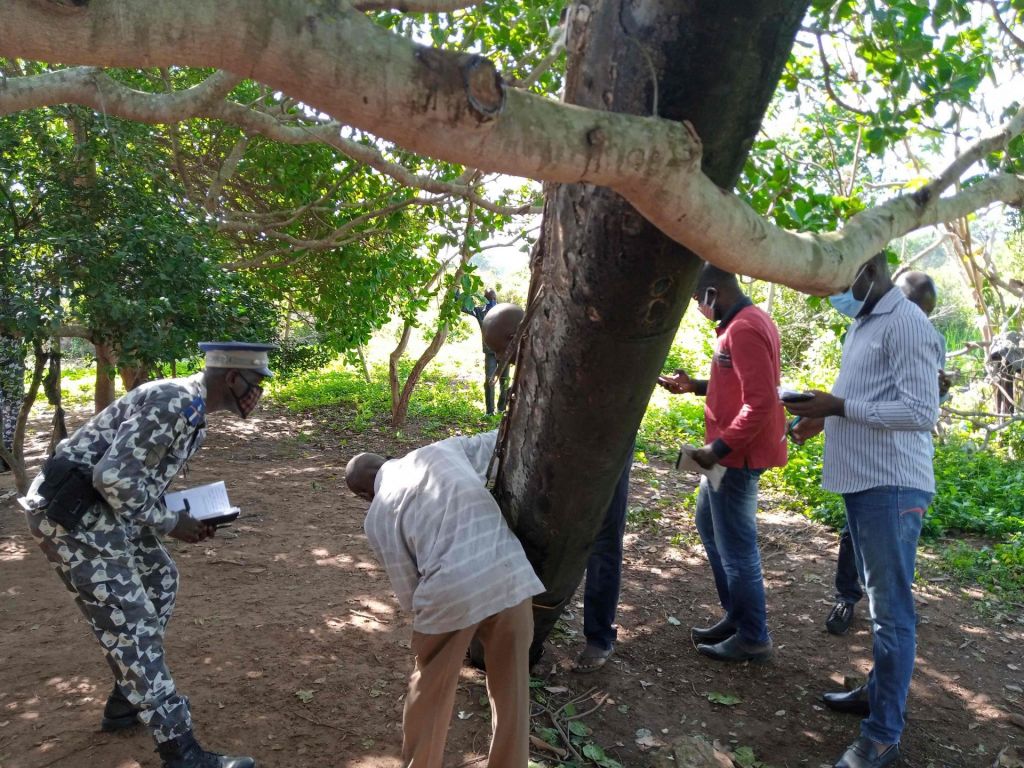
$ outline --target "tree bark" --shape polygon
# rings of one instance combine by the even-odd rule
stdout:
[[[543,284],[543,296],[521,348],[508,440],[495,493],[548,591],[536,599],[534,655],[580,581],[591,546],[633,442],[656,379],[690,295],[699,259],[663,234],[613,191],[588,185],[564,185],[549,193],[531,295]],[[588,107],[637,114],[658,114],[677,120],[687,117],[705,140],[702,171],[724,190],[733,187],[770,99],[808,1],[804,0],[594,0],[576,7],[569,35],[570,61],[565,100]]]
[[[150,373],[149,368],[144,365],[129,366],[123,365],[117,369],[123,385],[126,391],[130,391],[140,385],[149,381]]]
[[[96,356],[96,368],[94,406],[94,412],[98,413],[112,403],[115,398],[115,390],[116,382],[113,374],[116,370],[117,360],[116,355],[108,345],[101,343],[94,344]]]

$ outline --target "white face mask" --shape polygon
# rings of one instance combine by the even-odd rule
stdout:
[[[698,300],[698,310],[704,317],[710,321],[715,321],[715,316],[714,309],[717,298],[717,293],[712,288],[708,288],[705,292],[703,301]]]

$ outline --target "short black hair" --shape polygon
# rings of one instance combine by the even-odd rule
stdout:
[[[724,287],[734,288],[738,289],[738,281],[735,274],[721,269],[709,263],[707,263],[701,268],[695,290],[698,294],[710,288],[720,289]]]

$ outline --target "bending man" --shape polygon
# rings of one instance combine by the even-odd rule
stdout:
[[[472,437],[455,437],[414,450],[401,459],[389,460],[372,453],[360,453],[347,464],[346,481],[353,493],[371,502],[364,525],[368,540],[388,574],[401,607],[412,614],[415,663],[404,708],[402,757],[405,768],[440,768],[462,661],[475,633],[484,648],[493,731],[488,760],[490,768],[527,768],[529,749],[529,649],[533,632],[531,597],[545,590],[485,484],[487,470],[497,437],[494,431]]]

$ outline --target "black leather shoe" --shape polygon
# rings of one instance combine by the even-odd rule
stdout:
[[[101,722],[101,730],[107,732],[114,732],[129,729],[140,723],[138,717],[141,711],[130,703],[116,684],[108,697]]]
[[[699,653],[719,661],[736,662],[752,661],[759,662],[766,661],[772,654],[773,645],[770,639],[765,645],[749,645],[740,640],[738,635],[734,634],[728,638],[716,644],[700,644],[696,647]]]
[[[835,711],[866,717],[870,714],[867,686],[863,685],[850,691],[824,693],[821,698],[827,706]]]
[[[736,626],[725,617],[715,624],[709,627],[702,628],[698,627],[691,628],[691,638],[694,645],[703,644],[715,644],[727,639],[736,633]]]
[[[831,610],[825,622],[826,626],[828,632],[834,635],[843,635],[847,633],[851,625],[854,613],[854,604],[843,601],[837,601]]]
[[[900,757],[899,744],[893,744],[881,754],[876,754],[873,742],[868,738],[861,736],[856,739],[847,749],[841,758],[835,763],[834,768],[882,768],[896,763]]]
[[[170,741],[158,744],[157,751],[161,755],[163,768],[255,768],[256,764],[252,757],[238,757],[221,755],[203,750],[190,732]]]

